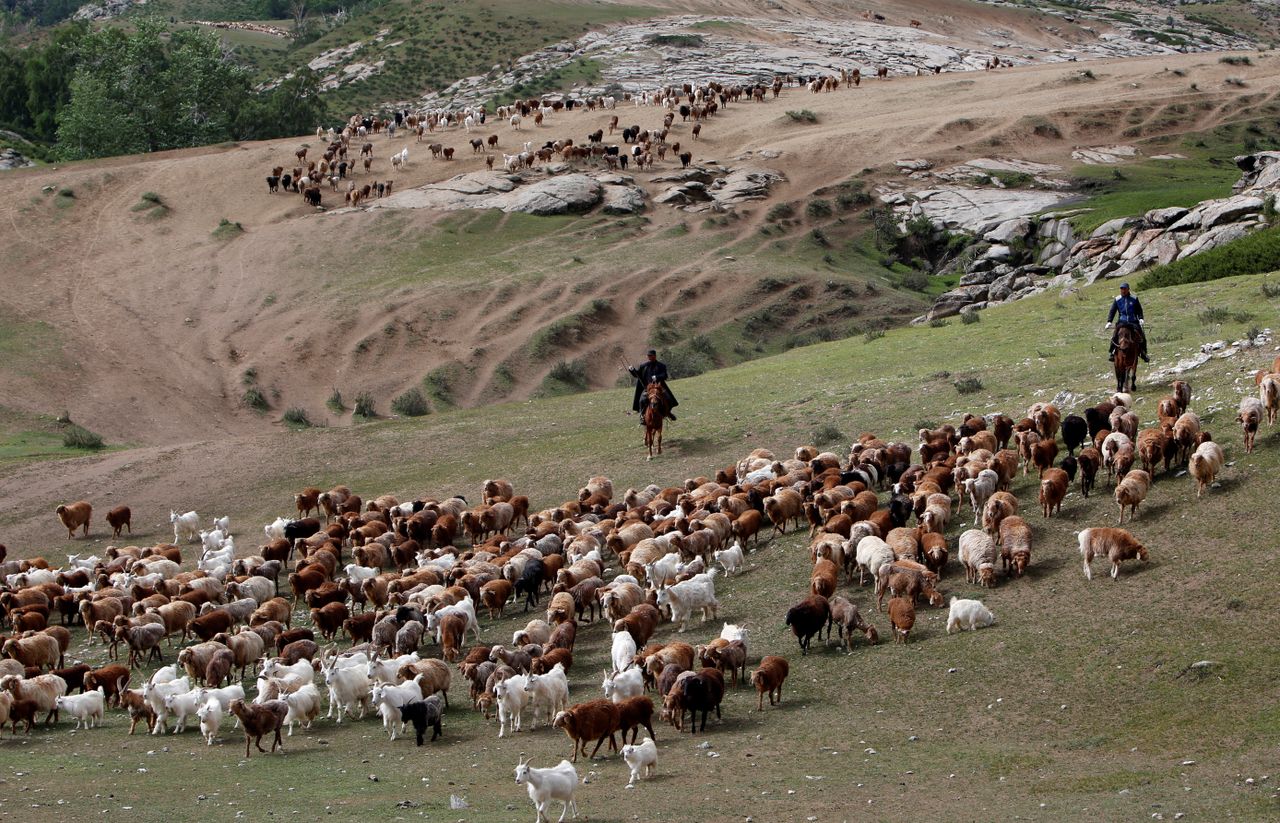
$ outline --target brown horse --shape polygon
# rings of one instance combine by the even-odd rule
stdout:
[[[1136,375],[1139,343],[1135,332],[1127,326],[1123,325],[1117,330],[1114,364],[1116,378],[1117,392],[1132,391],[1136,389]]]
[[[643,418],[645,433],[645,444],[648,450],[648,460],[653,458],[656,441],[657,454],[662,454],[662,436],[664,421],[670,411],[666,393],[662,384],[656,380],[652,380],[646,387],[647,402],[644,409]]]

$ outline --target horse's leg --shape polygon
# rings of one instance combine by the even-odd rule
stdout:
[[[660,426],[657,430],[657,452],[660,456],[662,452],[662,444],[663,428]]]

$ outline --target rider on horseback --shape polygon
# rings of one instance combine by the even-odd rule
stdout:
[[[656,350],[650,349],[647,353],[647,361],[637,367],[627,367],[628,372],[637,380],[633,401],[632,411],[643,413],[648,401],[645,388],[649,382],[656,381],[661,384],[668,401],[668,408],[674,408],[678,402],[666,383],[668,376],[666,365],[658,360]],[[668,410],[667,417],[673,421],[677,419],[675,415]]]
[[[1145,324],[1142,307],[1139,299],[1131,295],[1128,283],[1122,283],[1120,295],[1116,297],[1111,306],[1106,327],[1108,329],[1115,327],[1110,347],[1109,360],[1114,361],[1119,328],[1128,327],[1133,331],[1138,341],[1139,348],[1138,353],[1144,362],[1148,362],[1146,336],[1143,328]]]

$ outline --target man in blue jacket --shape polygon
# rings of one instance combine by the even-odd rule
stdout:
[[[1120,288],[1120,294],[1111,305],[1106,326],[1107,329],[1115,328],[1110,348],[1109,359],[1114,361],[1117,337],[1119,328],[1127,326],[1136,333],[1139,345],[1139,355],[1144,362],[1149,362],[1147,351],[1147,343],[1144,330],[1145,323],[1142,306],[1137,297],[1131,295],[1129,283],[1123,283]]]

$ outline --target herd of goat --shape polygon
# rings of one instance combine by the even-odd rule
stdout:
[[[1020,421],[998,413],[920,432],[915,446],[861,435],[846,457],[801,446],[789,460],[760,449],[714,474],[665,488],[654,485],[617,495],[609,478],[593,477],[575,499],[538,511],[506,480],[484,481],[478,506],[459,497],[402,501],[389,494],[367,500],[343,486],[304,489],[292,501],[297,515],[265,525],[263,544],[242,552],[227,517],[204,527],[196,512],[170,513],[174,542],[148,546],[111,546],[102,558],[70,555],[60,568],[39,557],[10,560],[0,545],[0,610],[11,634],[0,639],[0,726],[57,722],[62,713],[91,729],[114,707],[155,735],[196,725],[210,746],[230,718],[243,729],[246,757],[270,735],[274,752],[298,725],[307,730],[323,715],[337,724],[377,713],[392,741],[412,725],[418,745],[439,738],[456,670],[466,684],[473,709],[497,720],[499,738],[543,725],[561,729],[573,742],[572,760],[550,769],[516,768],[532,799],[573,799],[578,754],[595,757],[605,742],[629,764],[631,785],[654,771],[657,755],[654,713],[678,730],[705,731],[709,713],[720,716],[727,688],[751,682],[762,705],[780,703],[790,664],[782,656],[764,655],[748,675],[751,650],[746,628],[725,622],[719,636],[699,644],[653,639],[665,621],[682,634],[692,618],[719,619],[717,588],[747,569],[746,553],[766,535],[809,524],[811,591],[785,613],[803,653],[834,626],[847,649],[858,635],[875,644],[880,632],[838,586],[873,581],[874,613],[886,610],[893,639],[907,643],[919,601],[944,606],[940,585],[954,550],[968,582],[985,588],[1022,575],[1032,562],[1032,531],[1010,489],[1017,475],[1037,471],[1040,516],[1054,516],[1073,482],[1087,498],[1105,470],[1122,522],[1135,519],[1159,469],[1184,464],[1202,495],[1223,469],[1223,451],[1191,409],[1191,387],[1179,380],[1157,405],[1158,422],[1142,430],[1130,396],[1120,393],[1076,416],[1037,402]],[[611,630],[601,698],[569,704],[577,632],[603,618]],[[1077,534],[1085,577],[1095,556],[1108,559],[1114,579],[1123,561],[1148,559],[1148,549],[1124,527],[1091,527]],[[1257,374],[1258,396],[1242,399],[1237,417],[1248,453],[1264,420],[1273,427],[1280,412],[1280,362]],[[508,644],[479,643],[482,616],[500,619],[509,608],[544,609],[514,634]],[[946,632],[988,627],[996,618],[979,600],[951,597]],[[82,500],[55,510],[69,537],[89,534],[93,507]],[[103,666],[66,662],[74,631],[82,627],[89,645],[103,643]],[[131,530],[131,510],[120,505],[106,514],[115,538]],[[952,541],[945,535],[968,504],[974,525]],[[161,666],[131,689],[135,671],[154,660]],[[184,546],[199,544],[193,568],[184,569]],[[163,658],[176,641],[182,645],[173,664]],[[257,677],[252,699],[243,684]],[[339,634],[352,645],[339,653]]]

